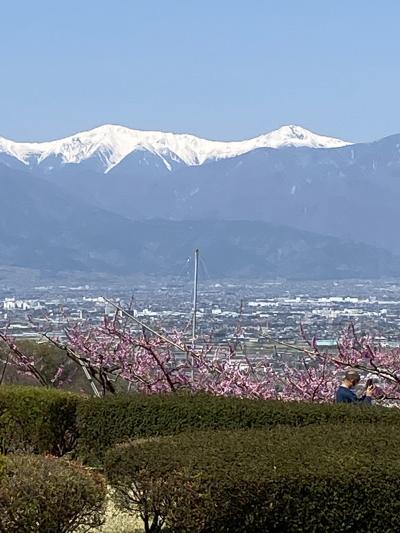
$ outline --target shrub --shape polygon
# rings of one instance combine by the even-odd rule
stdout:
[[[0,530],[9,533],[65,533],[75,531],[80,527],[93,527],[101,525],[104,514],[106,491],[106,484],[100,475],[89,471],[81,466],[64,460],[51,457],[21,455],[7,456],[0,475]]]
[[[76,426],[76,406],[80,396],[66,392],[39,387],[17,386],[0,386],[0,451],[4,453],[19,451],[38,453],[48,453],[60,456],[72,450],[76,442],[77,435]]]
[[[67,356],[65,350],[58,348],[53,342],[45,342],[32,339],[25,339],[17,340],[6,335],[6,337],[11,344],[15,344],[18,350],[28,358],[32,362],[33,366],[40,374],[48,384],[53,383],[56,387],[65,390],[71,390],[78,391],[83,389],[89,393],[91,392],[86,379],[79,366]],[[15,353],[9,347],[6,342],[0,342],[0,354],[3,361],[8,360],[9,364],[2,367],[1,372],[4,373],[2,383],[12,385],[40,385],[39,380],[28,369],[24,364],[17,366],[11,362],[22,363],[21,358],[15,357]],[[58,371],[62,367],[62,372]]]
[[[93,464],[100,464],[107,449],[128,439],[164,435],[173,435],[189,429],[240,429],[273,427],[277,425],[302,426],[312,424],[321,424],[354,420],[367,423],[385,420],[391,424],[400,425],[400,413],[393,409],[345,405],[311,404],[307,403],[257,400],[248,400],[230,397],[220,397],[203,394],[191,395],[176,394],[150,395],[131,394],[100,399],[92,398],[80,403],[78,407],[79,453],[82,459]]]
[[[400,428],[381,425],[350,424],[349,426],[332,425],[297,428],[279,427],[268,431],[258,430],[183,433],[175,436],[140,440],[111,449],[106,455],[105,470],[110,483],[115,490],[116,500],[120,508],[133,512],[139,511],[147,524],[146,531],[159,531],[163,524],[176,533],[195,533],[320,532],[332,533],[354,531],[396,533],[400,518],[400,456],[398,452],[400,444]]]

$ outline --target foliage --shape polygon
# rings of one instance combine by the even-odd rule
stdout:
[[[368,424],[381,421],[400,426],[400,412],[396,409],[343,405],[315,404],[303,402],[286,402],[275,400],[252,400],[203,394],[176,394],[171,393],[162,395],[130,394],[111,396],[102,399],[90,398],[78,404],[77,426],[79,433],[78,451],[82,459],[94,464],[101,463],[105,450],[128,439],[177,434],[182,431],[193,429],[230,429],[265,428],[280,425],[297,426],[356,421]]]
[[[78,395],[58,390],[40,387],[20,386],[4,386],[0,387],[0,448],[3,453],[22,451],[36,453],[48,453],[60,456],[72,450],[75,445],[77,436],[76,425],[76,413],[77,403],[83,400]]]
[[[145,439],[118,446],[107,453],[105,465],[106,474],[115,491],[118,504],[124,510],[141,513],[147,531],[159,531],[163,523],[174,532],[208,533],[307,532],[323,531],[329,533],[355,531],[396,533],[400,517],[400,459],[397,451],[400,444],[400,427],[348,424],[291,428],[279,427],[266,431],[259,430],[188,433],[167,437]]]
[[[28,379],[28,383],[36,383],[48,387],[53,386],[60,387],[65,383],[68,370],[70,374],[76,373],[76,365],[71,367],[70,361],[66,359],[63,353],[60,349],[49,343],[41,343],[31,340],[16,341],[7,331],[0,332],[2,359],[1,383],[13,382],[20,381],[17,376],[23,376]]]
[[[9,533],[64,533],[76,531],[79,526],[84,530],[101,524],[103,519],[106,494],[106,484],[101,476],[84,468],[80,465],[51,457],[24,455],[11,455],[6,458],[0,476],[0,530]]]
[[[41,385],[49,388],[51,387],[80,392],[91,392],[80,366],[66,354],[65,350],[48,340],[29,339],[17,340],[11,337],[6,332],[0,333],[0,384],[19,385]]]

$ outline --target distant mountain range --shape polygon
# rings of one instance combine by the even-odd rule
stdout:
[[[66,164],[79,164],[90,161],[92,168],[107,173],[127,157],[136,152],[141,153],[146,152],[155,156],[158,163],[162,162],[169,171],[181,163],[188,166],[196,166],[211,161],[235,157],[259,148],[280,148],[288,146],[322,148],[332,148],[351,144],[341,140],[312,133],[299,126],[290,125],[250,140],[227,142],[213,141],[199,138],[192,135],[136,130],[114,125],[105,125],[89,131],[82,132],[60,140],[38,143],[19,143],[0,137],[0,153],[6,157],[9,163],[13,160],[33,168],[40,167],[45,171],[52,171]]]
[[[221,142],[204,140],[190,135],[139,131],[117,126],[103,126],[62,140],[42,143],[19,143],[0,138],[0,264],[26,267],[127,273],[132,272],[173,273],[197,245],[201,247],[215,276],[299,277],[304,278],[400,276],[398,221],[400,194],[400,134],[372,143],[356,144],[314,134],[298,126],[288,126],[247,141]]]

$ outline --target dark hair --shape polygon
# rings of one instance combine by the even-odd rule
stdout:
[[[353,370],[347,370],[345,374],[345,379],[354,383],[354,382],[357,383],[361,380],[361,376],[360,375],[357,371]]]

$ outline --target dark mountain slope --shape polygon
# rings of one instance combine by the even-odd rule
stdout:
[[[135,222],[88,204],[65,192],[54,185],[31,174],[17,171],[0,165],[0,264],[57,271],[76,270],[91,272],[164,274],[178,274],[194,247],[200,247],[208,266],[210,276],[313,278],[342,277],[372,277],[400,275],[400,260],[389,253],[372,247],[262,222],[230,221],[171,221],[159,220]]]
[[[171,172],[157,155],[145,150],[132,153],[106,174],[98,172],[90,160],[79,164],[55,165],[53,170],[46,169],[46,178],[81,199],[134,220],[157,218],[180,220],[192,219],[215,220],[259,220],[378,245],[400,253],[400,240],[397,229],[400,203],[400,135],[395,135],[377,142],[330,149],[297,148],[291,147],[277,149],[260,148],[234,158],[209,162],[199,166],[188,166],[179,161],[171,161]]]

